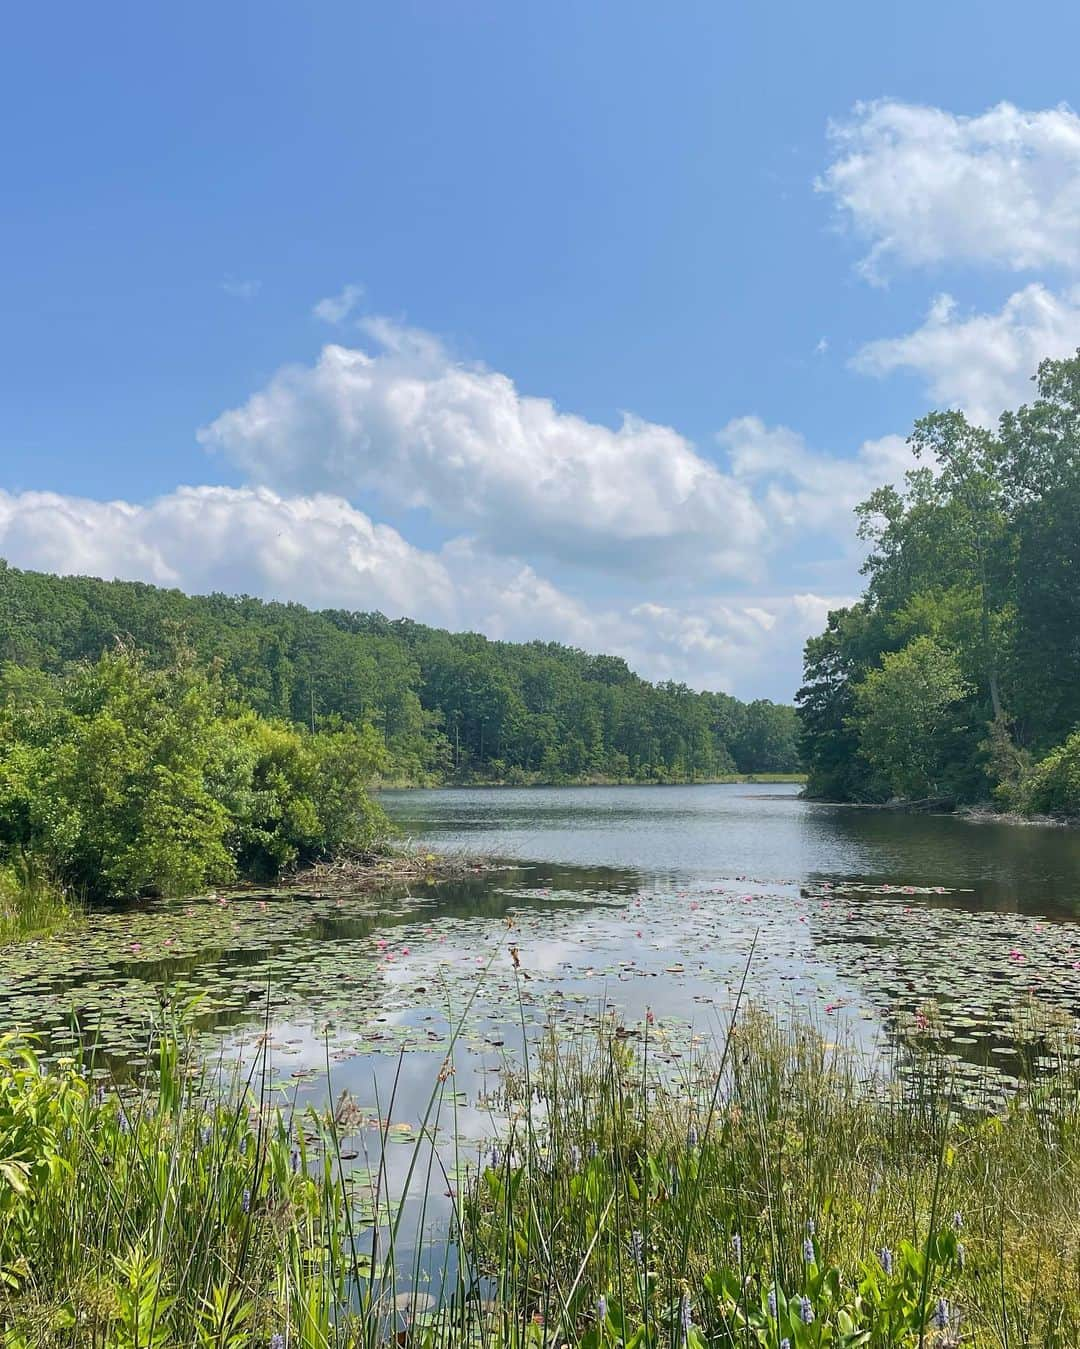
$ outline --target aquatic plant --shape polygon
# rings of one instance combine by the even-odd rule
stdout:
[[[1061,1349],[1080,1342],[1080,1097],[1073,1077],[1019,1095],[1002,1114],[987,1118],[958,1112],[945,1084],[933,1073],[905,1080],[824,1039],[810,1027],[743,1006],[727,1038],[713,1050],[701,1049],[678,1071],[651,1058],[654,1031],[643,1028],[634,1051],[624,1028],[604,1016],[554,1030],[529,1072],[530,1108],[510,1117],[506,1142],[518,1160],[498,1173],[481,1163],[463,1210],[461,1240],[476,1283],[497,1306],[511,1308],[520,1331],[537,1319],[558,1342],[587,1344],[758,1345],[773,1349],[843,1344],[877,1348],[941,1344],[958,1329],[984,1347],[1032,1342]],[[606,1299],[602,1326],[592,1314],[599,1297]],[[689,1119],[697,1120],[697,1143],[689,1147]]]

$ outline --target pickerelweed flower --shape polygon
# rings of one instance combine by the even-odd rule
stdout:
[[[698,1146],[699,1137],[698,1132],[695,1126],[691,1125],[688,1132],[688,1143],[691,1148]]]
[[[502,1161],[501,1153],[498,1147],[492,1147],[490,1155],[490,1165],[492,1169],[498,1170]]]
[[[734,1257],[737,1262],[741,1264],[742,1260],[742,1246],[741,1237],[738,1233],[732,1234],[731,1244]]]
[[[799,1312],[801,1321],[807,1325],[813,1323],[815,1316],[812,1304],[808,1296],[802,1295],[799,1302]]]
[[[643,1265],[643,1238],[642,1234],[639,1230],[635,1230],[631,1233],[630,1244],[631,1254],[635,1264],[639,1266]]]
[[[245,1214],[250,1213],[251,1193],[250,1189],[244,1189],[242,1196],[242,1209]]]
[[[780,1344],[779,1349],[791,1349],[791,1342],[789,1338],[786,1337],[781,1340]]]
[[[949,1326],[950,1320],[950,1307],[948,1302],[944,1297],[940,1297],[937,1302],[934,1315],[934,1324],[937,1329],[944,1330]]]
[[[953,1215],[952,1222],[953,1226],[956,1231],[962,1230],[964,1224],[963,1220],[963,1216],[960,1211],[956,1211]]]
[[[816,1255],[813,1241],[811,1237],[807,1236],[804,1241],[803,1246],[803,1257],[806,1264],[816,1264]]]
[[[879,1260],[886,1276],[891,1276],[893,1272],[893,1255],[891,1251],[888,1247],[883,1247],[879,1253]]]
[[[776,1319],[777,1315],[777,1295],[775,1285],[769,1289],[767,1299],[768,1313],[771,1318]]]
[[[608,1310],[607,1298],[602,1294],[597,1298],[597,1313],[598,1319],[602,1322],[606,1321]]]
[[[275,1332],[270,1340],[269,1349],[285,1349],[286,1343],[283,1333]]]
[[[692,1324],[692,1307],[689,1292],[684,1290],[682,1294],[680,1306],[680,1320],[684,1343]]]
[[[806,1226],[807,1235],[812,1238],[816,1233],[816,1225],[815,1221],[812,1217],[807,1219]]]

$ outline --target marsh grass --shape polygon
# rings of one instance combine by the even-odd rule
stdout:
[[[139,1088],[97,1086],[72,1059],[47,1073],[24,1043],[0,1041],[0,1340],[6,1349],[212,1349],[375,1349],[375,1345],[712,1346],[818,1349],[822,1346],[1038,1346],[1073,1349],[1080,1343],[1080,1107],[1075,1077],[1059,1076],[1022,1091],[1004,1114],[980,1116],[958,1110],[947,1060],[920,1046],[886,1073],[801,1022],[742,1005],[727,1032],[676,1068],[658,1026],[622,1026],[612,1013],[549,1028],[518,1066],[507,1065],[493,1119],[493,1142],[476,1165],[460,1143],[435,1145],[436,1126],[456,1124],[452,1048],[417,1122],[403,1181],[392,1184],[386,1160],[398,1087],[375,1103],[380,1125],[367,1156],[357,1157],[347,1099],[322,1114],[271,1107],[261,1061],[231,1072],[194,1070],[176,1029],[161,1031],[152,1068]],[[446,1189],[453,1200],[437,1231],[427,1198]]]
[[[30,861],[19,860],[9,864],[0,864],[0,947],[49,935],[74,923],[79,918],[79,911],[60,887]]]
[[[493,1303],[514,1315],[513,1339],[540,1333],[554,1343],[758,1346],[892,1345],[1080,1346],[1080,1107],[1076,1079],[1058,1078],[1020,1093],[1004,1115],[978,1116],[958,1109],[947,1062],[919,1049],[887,1076],[805,1024],[785,1024],[761,1011],[745,1008],[722,1045],[673,1076],[654,1030],[633,1039],[605,1018],[567,1043],[552,1037],[539,1053],[507,1136],[481,1171],[466,1208],[463,1232],[474,1268],[488,1275]]]

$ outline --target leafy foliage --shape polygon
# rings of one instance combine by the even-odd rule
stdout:
[[[870,671],[853,692],[862,754],[892,794],[913,798],[931,796],[940,791],[948,776],[955,738],[962,729],[956,725],[956,709],[969,691],[954,655],[926,635],[915,638],[899,652],[885,654],[880,666]]]
[[[219,595],[197,598],[136,583],[56,577],[20,571],[0,565],[0,659],[9,661],[8,680],[32,685],[42,671],[61,674],[71,662],[95,660],[120,637],[139,645],[153,667],[169,667],[183,647],[219,664],[223,687],[261,716],[313,730],[338,726],[369,727],[383,747],[378,773],[385,780],[412,783],[476,779],[514,782],[586,780],[683,781],[741,773],[792,772],[798,768],[795,710],[763,700],[746,704],[724,693],[696,692],[676,682],[652,684],[636,676],[622,659],[542,642],[518,644],[491,641],[475,633],[455,634],[376,614],[331,610],[315,613],[302,607]]]
[[[1056,750],[1080,724],[1080,389],[1080,351],[1073,359],[1042,362],[1037,375],[1037,398],[1029,405],[1002,415],[996,432],[970,425],[959,412],[934,412],[916,424],[910,442],[923,464],[908,474],[903,489],[881,487],[859,508],[860,532],[870,545],[865,593],[856,606],[830,614],[827,631],[806,645],[804,688],[798,693],[802,749],[812,795],[864,800],[937,795],[970,802],[993,794],[1002,803],[1075,814],[1078,806],[1067,790],[1029,789],[1030,764],[1050,758],[1038,781],[1064,781]]]
[[[218,676],[184,656],[169,667],[155,668],[137,651],[122,647],[55,677],[8,670],[3,682],[0,709],[0,861],[36,866],[89,897],[190,892],[247,875],[266,875],[330,851],[369,848],[383,820],[363,790],[383,761],[383,748],[368,728],[336,727],[313,735],[233,706]]]

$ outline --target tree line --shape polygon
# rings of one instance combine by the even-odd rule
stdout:
[[[805,646],[805,684],[797,698],[810,795],[871,803],[895,798],[946,803],[987,802],[1022,813],[1080,814],[1080,350],[1073,358],[1040,363],[1032,402],[1002,414],[994,430],[972,424],[958,411],[936,411],[917,422],[909,441],[919,461],[900,488],[883,485],[858,508],[860,535],[869,543],[864,594],[856,604],[830,613],[826,630]]]
[[[198,597],[139,583],[56,576],[19,570],[0,563],[0,664],[58,674],[126,641],[144,653],[149,665],[164,669],[184,649],[215,670],[232,694],[258,715],[317,732],[341,727],[368,728],[382,746],[381,779],[404,783],[491,781],[515,783],[603,780],[650,782],[702,781],[731,774],[790,773],[799,767],[795,709],[763,700],[746,703],[724,693],[698,692],[676,682],[651,683],[637,676],[624,660],[547,642],[506,643],[471,633],[456,634],[375,613],[323,610],[221,594]]]

